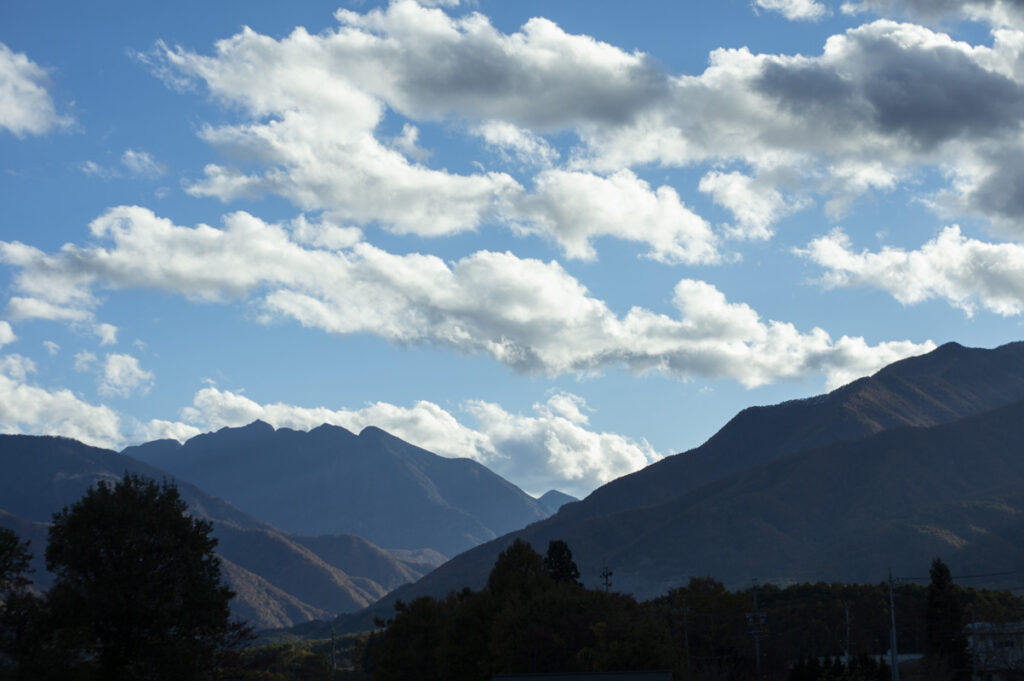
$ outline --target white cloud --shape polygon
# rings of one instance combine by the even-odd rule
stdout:
[[[965,18],[985,22],[995,27],[1024,27],[1024,6],[1017,0],[864,0],[857,2],[847,2],[840,7],[845,14],[854,14],[862,12],[876,12],[883,15],[907,16],[916,20],[935,22],[952,17]]]
[[[22,382],[25,381],[28,375],[37,371],[36,363],[31,359],[18,354],[0,355],[0,373],[11,379]]]
[[[54,356],[59,353],[60,348],[59,344],[51,340],[44,340],[43,344],[47,351],[50,356]]]
[[[662,457],[645,441],[636,441],[618,434],[590,431],[585,414],[586,404],[579,396],[563,393],[554,395],[544,404],[534,405],[534,415],[512,414],[496,404],[482,401],[467,401],[463,410],[477,423],[475,428],[462,423],[451,413],[431,402],[419,401],[410,408],[379,402],[357,410],[300,407],[281,403],[261,404],[242,395],[213,388],[204,388],[196,393],[192,406],[182,411],[183,420],[209,430],[227,426],[240,426],[259,419],[278,427],[308,430],[327,422],[357,432],[368,426],[377,426],[411,443],[442,455],[475,459],[531,492],[542,493],[553,486],[573,494],[584,495],[601,484],[639,469]]]
[[[12,343],[17,339],[9,322],[0,319],[0,350],[5,345]]]
[[[585,402],[576,395],[559,394],[550,398],[546,404],[534,404],[535,415],[512,414],[496,404],[480,401],[468,402],[467,409],[478,421],[478,430],[483,433],[501,458],[493,463],[494,469],[534,494],[544,493],[553,482],[558,489],[581,497],[602,484],[640,469],[663,457],[644,440],[637,441],[615,433],[590,431],[581,410],[586,408]]]
[[[279,40],[247,30],[218,43],[212,57],[160,45],[148,58],[158,73],[205,84],[215,98],[241,107],[248,119],[237,125],[203,128],[202,137],[245,168],[212,163],[190,191],[227,200],[271,192],[287,197],[304,210],[326,210],[336,222],[381,226],[396,232],[435,236],[473,229],[488,223],[518,226],[529,216],[526,233],[544,232],[558,215],[516,212],[521,201],[544,205],[544,196],[531,197],[515,179],[501,171],[462,175],[423,166],[414,123],[451,122],[505,153],[504,160],[547,170],[557,159],[545,134],[569,131],[579,140],[564,170],[599,172],[611,183],[615,172],[644,165],[687,166],[700,163],[744,163],[758,183],[757,199],[765,202],[785,188],[787,207],[800,206],[812,195],[830,212],[840,212],[864,192],[889,190],[935,167],[950,178],[941,206],[958,213],[986,216],[1019,236],[1023,212],[1024,132],[1019,113],[1024,97],[1024,32],[996,30],[992,46],[973,46],[924,27],[881,20],[829,37],[820,56],[753,54],[746,48],[714,50],[708,68],[698,76],[667,74],[647,55],[568,33],[547,19],[531,19],[517,32],[501,33],[479,12],[457,17],[405,0],[363,13],[338,10],[339,27],[313,36],[301,28]],[[759,5],[798,18],[818,17],[825,5],[807,0],[760,0]],[[374,135],[388,108],[410,120],[399,139],[382,141]],[[664,234],[657,222],[605,234],[654,243]],[[913,4],[1009,12],[1010,3],[995,1],[928,3]],[[717,200],[737,205],[738,176],[718,174]],[[737,218],[736,234],[766,235],[765,221]],[[568,254],[579,244],[561,244]]]
[[[76,322],[88,320],[91,316],[89,311],[78,307],[65,307],[40,298],[15,296],[9,299],[6,311],[7,316],[14,320],[43,319],[53,321],[65,321]]]
[[[734,215],[736,222],[732,225],[727,226],[727,233],[734,238],[767,239],[773,235],[772,227],[776,221],[788,214],[805,206],[807,201],[797,200],[789,200],[770,183],[735,172],[726,173],[712,170],[702,178],[699,184],[699,190],[710,195],[715,203],[727,209]]]
[[[535,192],[517,200],[516,212],[524,221],[520,230],[541,235],[558,243],[570,258],[595,259],[597,255],[591,241],[596,237],[609,236],[651,245],[650,258],[670,263],[706,264],[720,260],[715,237],[707,223],[684,204],[675,190],[665,184],[652,192],[650,185],[628,170],[621,170],[607,177],[581,172],[547,170],[537,175]]]
[[[49,80],[45,70],[31,60],[24,53],[16,53],[0,42],[0,128],[5,128],[20,137],[26,134],[43,134],[57,127],[67,126],[71,119],[57,114],[54,105],[47,88]]]
[[[559,158],[559,153],[544,138],[516,125],[502,121],[488,121],[473,128],[472,132],[482,138],[487,145],[497,150],[508,160],[515,158],[520,164],[545,167],[551,167]]]
[[[80,399],[67,389],[49,390],[25,383],[23,376],[0,373],[0,431],[7,433],[27,433],[70,437],[95,446],[115,448],[122,442],[119,417],[115,411],[105,406],[92,405]]]
[[[130,171],[136,175],[148,177],[156,177],[167,173],[166,165],[155,160],[148,152],[135,150],[128,148],[121,156],[121,163]]]
[[[172,439],[184,442],[202,432],[199,428],[188,424],[157,419],[152,419],[144,423],[137,423],[129,439],[133,442],[138,443],[164,439]]]
[[[103,346],[113,345],[117,343],[117,336],[118,328],[114,325],[107,323],[99,323],[94,326],[93,329],[94,334],[100,339],[100,345]]]
[[[814,0],[755,0],[755,6],[761,8],[780,13],[790,20],[817,20],[826,17],[829,12],[824,5]]]
[[[74,355],[74,367],[75,371],[82,372],[89,371],[97,359],[96,355],[88,351],[82,350]]]
[[[790,323],[763,319],[745,304],[728,302],[720,291],[705,282],[683,279],[675,286],[675,316],[636,307],[619,317],[557,263],[520,258],[510,253],[478,252],[451,263],[427,254],[395,255],[361,242],[344,251],[307,248],[293,241],[286,226],[269,224],[241,211],[224,217],[225,228],[177,226],[141,207],[118,207],[94,220],[90,228],[98,243],[87,247],[66,244],[57,255],[35,251],[11,261],[22,268],[15,278],[16,286],[86,305],[95,305],[92,287],[151,288],[177,293],[193,300],[220,301],[252,299],[265,318],[291,318],[306,326],[339,334],[370,333],[399,344],[430,344],[466,353],[484,353],[523,373],[557,374],[594,372],[620,365],[634,372],[661,371],[678,378],[727,377],[751,386],[818,373],[829,377],[846,372],[854,359],[840,350],[847,337],[835,341],[820,327],[803,333]],[[932,344],[899,342],[862,347],[856,364],[880,368],[894,350],[907,355],[931,350]],[[0,243],[0,257],[9,252],[11,244]]]
[[[651,244],[651,256],[669,262],[709,262],[717,259],[708,225],[686,208],[670,186],[654,190],[626,169],[608,176],[550,170],[559,155],[534,128],[559,127],[584,121],[615,124],[631,117],[635,100],[649,101],[664,94],[668,84],[645,55],[628,53],[588,37],[568,35],[548,20],[532,19],[518,34],[502,35],[479,13],[457,19],[403,0],[363,15],[339,10],[340,30],[312,36],[300,28],[280,41],[247,30],[219,44],[212,58],[160,46],[162,63],[205,83],[215,96],[245,107],[252,120],[240,125],[204,128],[202,137],[225,154],[268,167],[257,173],[211,163],[189,192],[231,200],[270,192],[283,195],[305,210],[325,210],[332,221],[380,225],[395,232],[439,236],[477,228],[488,222],[510,225],[525,234],[538,234],[555,240],[569,257],[594,258],[591,237],[608,236]],[[536,193],[530,194],[508,174],[496,172],[459,175],[410,162],[407,157],[424,160],[416,126],[406,124],[400,137],[379,141],[374,135],[386,106],[423,121],[456,117],[508,162],[549,169],[535,178]],[[573,219],[563,202],[579,207],[592,206],[585,219]]]
[[[127,354],[111,353],[106,356],[101,380],[98,391],[105,396],[113,396],[128,397],[137,392],[143,394],[148,393],[152,386],[154,377],[152,372],[142,369],[137,358]]]
[[[838,229],[809,243],[800,253],[827,270],[823,280],[827,285],[835,287],[870,287],[885,291],[903,304],[913,304],[932,299],[942,299],[972,315],[978,306],[1004,316],[1020,315],[1024,310],[1024,246],[1012,243],[989,243],[964,237],[958,226],[949,226],[915,252],[887,246],[878,252],[855,252],[848,236]]]

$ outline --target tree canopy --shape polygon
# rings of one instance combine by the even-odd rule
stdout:
[[[48,596],[48,606],[56,623],[64,663],[86,678],[95,677],[107,680],[150,679],[205,679],[212,674],[218,649],[230,632],[229,601],[233,593],[222,583],[211,523],[188,516],[187,507],[174,484],[158,483],[130,474],[113,485],[100,481],[79,501],[53,516],[45,562],[56,578]]]

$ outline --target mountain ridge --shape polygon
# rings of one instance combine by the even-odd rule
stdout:
[[[276,429],[260,420],[244,426],[199,435],[176,447],[164,440],[128,448],[123,451],[190,481],[285,530],[299,535],[355,534],[389,549],[432,549],[449,556],[550,515],[550,509],[482,465],[469,459],[441,457],[370,425],[357,435],[343,428],[325,424],[307,432],[283,428]]]
[[[515,538],[527,539],[541,552],[551,538],[569,541],[585,582],[595,586],[600,569],[608,565],[615,573],[615,587],[642,596],[652,596],[693,576],[710,575],[736,586],[753,577],[784,579],[801,564],[821,566],[815,579],[881,579],[865,570],[864,555],[888,555],[899,567],[910,569],[904,547],[920,561],[945,553],[954,565],[967,554],[949,551],[974,541],[982,564],[1001,553],[1024,565],[1024,530],[1013,540],[1017,513],[1024,519],[1024,496],[1005,493],[993,502],[994,488],[1012,478],[1024,488],[1024,468],[1015,465],[999,475],[992,470],[1016,460],[1024,430],[1024,342],[987,350],[947,344],[924,356],[904,360],[824,395],[741,411],[702,446],[605,485],[583,500],[563,507],[556,515],[461,554],[415,583],[396,590],[371,609],[386,616],[389,604],[421,595],[441,596],[462,586],[481,587],[498,552]],[[853,480],[874,470],[871,466],[894,466],[898,472],[888,494],[903,488],[917,495],[912,506],[885,506],[881,473],[862,489],[867,497],[841,528],[835,506]],[[894,463],[904,459],[872,457],[872,446],[914,452],[923,440],[943,455],[934,462],[907,455],[921,471],[937,465],[952,480],[941,485]],[[835,459],[841,459],[842,475],[833,471],[830,486],[822,484],[823,470],[789,495],[804,498],[805,505],[793,503],[782,493],[782,481]],[[950,457],[967,466],[972,459],[990,478],[974,478],[953,467]],[[987,461],[971,449],[982,441],[1004,458]],[[951,509],[989,531],[977,536]],[[863,517],[871,500],[890,515]],[[937,497],[930,506],[921,497],[929,483]],[[971,494],[956,496],[956,483],[973,485]],[[851,555],[838,549],[849,544],[865,548]],[[989,435],[977,430],[979,423],[995,431]],[[1011,511],[993,511],[1000,504]]]

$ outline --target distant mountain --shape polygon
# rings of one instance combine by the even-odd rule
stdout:
[[[373,607],[382,614],[397,598],[408,600],[422,594],[442,595],[453,588],[482,586],[496,555],[517,536],[543,551],[550,538],[568,541],[586,583],[595,584],[604,565],[614,571],[614,588],[652,597],[695,576],[711,575],[733,586],[745,585],[750,579],[879,581],[890,566],[906,575],[922,573],[933,556],[940,555],[957,571],[972,574],[1024,569],[1024,343],[1015,343],[992,350],[969,349],[949,343],[926,355],[894,363],[875,374],[819,397],[744,410],[702,446],[605,485],[580,502],[565,506],[555,516],[458,556],[418,582],[395,591]]]
[[[234,612],[259,627],[280,627],[365,607],[399,584],[415,580],[445,560],[437,553],[393,555],[356,536],[301,537],[285,533],[179,479],[176,483],[192,514],[212,521],[227,581],[237,595],[232,604]],[[53,514],[82,497],[89,487],[101,480],[115,482],[128,472],[158,480],[175,478],[166,472],[122,454],[89,446],[66,438],[0,435],[0,523],[32,542],[34,580],[44,589],[52,582],[43,560],[48,526]]]
[[[128,448],[123,453],[168,471],[287,531],[307,535],[347,533],[365,537],[379,546],[397,549],[432,549],[450,556],[551,515],[551,509],[475,461],[441,457],[370,426],[357,435],[337,426],[324,425],[307,432],[277,428],[257,420],[249,425],[196,436],[183,444],[165,440]]]
[[[549,490],[537,500],[553,514],[557,512],[562,506],[568,503],[579,501],[577,498],[557,490]]]

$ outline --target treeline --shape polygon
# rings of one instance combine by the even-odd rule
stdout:
[[[584,588],[566,542],[550,541],[545,557],[518,539],[498,556],[484,589],[397,603],[394,616],[358,639],[254,646],[247,626],[229,620],[230,591],[224,586],[209,522],[192,518],[174,485],[128,476],[115,484],[99,483],[78,502],[53,516],[45,560],[55,582],[45,595],[30,590],[28,545],[0,527],[0,679],[108,681],[128,680],[255,681],[370,679],[374,681],[488,681],[496,674],[543,672],[590,672],[665,669],[679,681],[754,680],[757,670],[770,681],[881,681],[890,671],[877,658],[889,648],[888,585],[798,584],[782,588],[771,584],[732,592],[712,578],[694,578],[685,586],[645,603],[607,590]],[[928,585],[899,584],[895,598],[900,651],[926,654],[918,677],[930,681],[965,681],[971,677],[963,624],[970,621],[1024,621],[1024,600],[1007,592],[956,587],[944,563],[934,560]]]
[[[366,639],[359,661],[363,672],[374,681],[481,681],[498,674],[542,672],[586,672],[669,669],[677,680],[753,680],[759,665],[764,679],[787,681],[870,681],[889,679],[890,669],[878,658],[889,649],[889,585],[799,584],[781,588],[770,584],[732,592],[712,578],[697,578],[657,599],[640,603],[630,596],[583,588],[565,542],[552,542],[544,558],[519,539],[498,557],[484,590],[464,590],[440,600],[424,596],[409,603],[397,602],[395,615]],[[1008,592],[956,587],[942,561],[935,561],[932,585],[899,584],[895,594],[899,651],[929,654],[929,680],[969,678],[962,625],[968,621],[1024,621],[1024,600]]]

